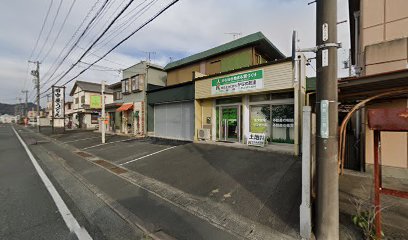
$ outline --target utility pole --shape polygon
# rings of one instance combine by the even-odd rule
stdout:
[[[40,67],[39,69],[40,62],[38,61],[28,61],[31,63],[35,63],[36,65],[36,70],[32,70],[31,73],[36,79],[35,86],[37,90],[37,95],[36,99],[37,105],[36,109],[37,127],[38,132],[40,132],[40,125],[39,121],[40,117],[40,73]]]
[[[25,93],[25,103],[24,112],[24,116],[27,117],[28,105],[28,90],[22,90],[22,93]]]
[[[317,78],[316,90],[317,100],[316,106],[317,114],[317,142],[316,146],[317,180],[316,231],[316,238],[319,240],[327,239],[334,240],[339,239],[339,204],[338,181],[338,164],[337,160],[338,148],[337,132],[338,128],[337,67],[337,49],[339,45],[337,42],[337,0],[317,0],[317,9],[316,13],[317,19],[316,33],[317,53],[316,57],[317,69],[316,68]]]
[[[22,102],[21,104],[22,98],[20,97],[15,98],[17,99],[19,103],[18,106],[17,111],[18,115],[20,115],[21,118],[23,110],[22,106]]]
[[[105,81],[102,80],[101,87],[101,109],[102,107],[101,114],[101,129],[102,139],[102,143],[105,143],[105,97],[104,93],[105,89]]]

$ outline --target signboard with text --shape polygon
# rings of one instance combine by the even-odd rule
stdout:
[[[101,96],[99,95],[91,95],[90,98],[90,108],[93,109],[97,109],[101,108]]]
[[[264,76],[263,70],[255,70],[257,71],[252,71],[220,78],[214,79],[212,80],[211,93],[213,95],[230,93],[234,93],[247,91],[251,90],[262,89],[263,87],[263,74]]]
[[[247,143],[248,146],[258,146],[265,147],[266,137],[264,133],[254,133],[250,132],[248,136]]]
[[[52,87],[53,107],[53,118],[57,118],[56,119],[60,118],[64,118],[64,103],[65,87],[60,87],[54,86]]]

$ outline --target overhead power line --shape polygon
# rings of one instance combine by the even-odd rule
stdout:
[[[106,33],[112,26],[123,13],[134,1],[135,0],[130,0],[122,10],[117,15],[111,22],[108,26],[88,48],[74,64],[60,77],[58,79],[54,84],[56,84],[59,82],[79,63],[92,48]],[[45,92],[46,92],[52,87],[49,87]]]
[[[126,41],[136,33],[139,31],[167,10],[172,6],[180,0],[174,0],[166,6],[157,13],[151,18],[140,26],[126,37],[119,42],[107,52],[100,58],[90,64],[90,65],[75,76],[63,84],[63,86],[64,86],[74,80],[79,76],[81,75],[91,67],[100,61],[115,49],[121,45],[122,43]]]
[[[40,32],[38,36],[34,47],[31,53],[30,54],[29,59],[30,61],[32,57],[37,48],[38,44],[40,39],[46,23],[51,9],[53,4],[53,0],[51,0],[50,4],[46,13],[46,15],[42,24]]]
[[[39,59],[45,46],[47,43],[50,36],[55,25],[56,20],[58,17],[59,13],[63,0],[60,0],[57,10],[57,11],[52,22],[52,24],[48,33],[45,40],[44,41],[36,58],[37,59]]]
[[[58,70],[62,65],[62,64],[72,52],[83,37],[85,33],[89,30],[89,28],[96,18],[106,6],[106,5],[108,2],[108,0],[105,0],[101,7],[100,7],[95,15],[87,25],[85,29],[83,30],[81,34],[62,59],[59,63],[55,68],[53,72],[44,83],[43,86],[44,86],[52,80],[52,78]],[[65,48],[61,51],[60,55],[61,55]],[[79,31],[79,29],[83,26],[80,26],[77,31]],[[96,4],[99,0],[95,3],[94,7]],[[69,43],[65,46],[67,47]],[[72,40],[74,38],[73,36]],[[47,92],[49,90],[48,88]]]
[[[42,62],[48,57],[49,53],[53,50],[54,46],[60,35],[62,31],[63,30],[67,20],[71,12],[73,7],[75,4],[77,0],[73,0],[67,13],[59,30],[51,45],[51,46],[45,55],[42,59],[41,62]]]

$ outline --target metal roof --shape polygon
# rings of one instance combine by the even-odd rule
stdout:
[[[262,32],[257,32],[246,36],[224,44],[219,46],[190,56],[177,61],[172,62],[168,64],[163,69],[167,71],[172,69],[195,62],[211,57],[238,49],[250,46],[257,46],[269,59],[267,60],[272,60],[285,58],[285,55],[278,50],[263,34]]]
[[[99,83],[88,82],[82,81],[76,81],[70,93],[70,96],[73,96],[76,87],[80,87],[83,91],[90,92],[95,92],[100,93],[101,91],[101,84]],[[113,90],[109,88],[109,85],[106,85],[105,92],[106,93],[113,93]]]

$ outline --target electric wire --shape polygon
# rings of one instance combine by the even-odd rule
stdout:
[[[60,77],[54,82],[54,85],[61,81],[63,78],[64,77],[77,65],[94,46],[106,33],[112,26],[117,20],[128,8],[134,1],[135,0],[130,0],[117,16],[113,19],[109,25],[98,37],[87,49],[75,63]],[[43,93],[48,91],[50,88],[50,87],[45,91]]]
[[[74,80],[79,76],[89,69],[92,66],[100,61],[110,53],[118,47],[124,42],[126,41],[136,33],[158,17],[162,14],[172,6],[180,0],[173,0],[173,1],[163,8],[151,18],[144,23],[135,30],[128,35],[119,42],[107,52],[100,58],[90,64],[87,68],[83,70],[75,76],[67,81],[61,86],[64,86]]]
[[[36,58],[37,59],[39,59],[42,52],[45,46],[48,42],[48,40],[51,35],[53,29],[55,25],[56,19],[58,18],[59,12],[61,8],[63,1],[64,0],[60,0],[57,10],[57,11],[52,22],[51,28],[50,29],[45,40],[44,41],[42,47],[41,47],[39,52]]]
[[[105,0],[101,7],[100,7],[95,15],[87,25],[85,29],[83,30],[81,34],[62,59],[56,67],[52,74],[48,78],[43,84],[43,86],[44,86],[52,80],[52,78],[56,72],[62,65],[62,64],[73,51],[77,45],[83,37],[85,33],[89,30],[89,28],[96,18],[106,6],[106,5],[108,2],[108,0]]]
[[[59,30],[51,45],[51,46],[45,55],[42,59],[41,62],[45,62],[44,61],[48,56],[53,49],[55,45],[55,44],[59,37],[63,29],[70,14],[77,0],[73,0],[67,13]]]
[[[36,50],[40,39],[44,29],[44,27],[46,23],[51,9],[53,4],[53,0],[51,0],[50,4],[46,13],[46,15],[42,24],[39,35],[38,36],[35,44],[33,49],[30,54],[29,59],[30,61],[32,57]]]

